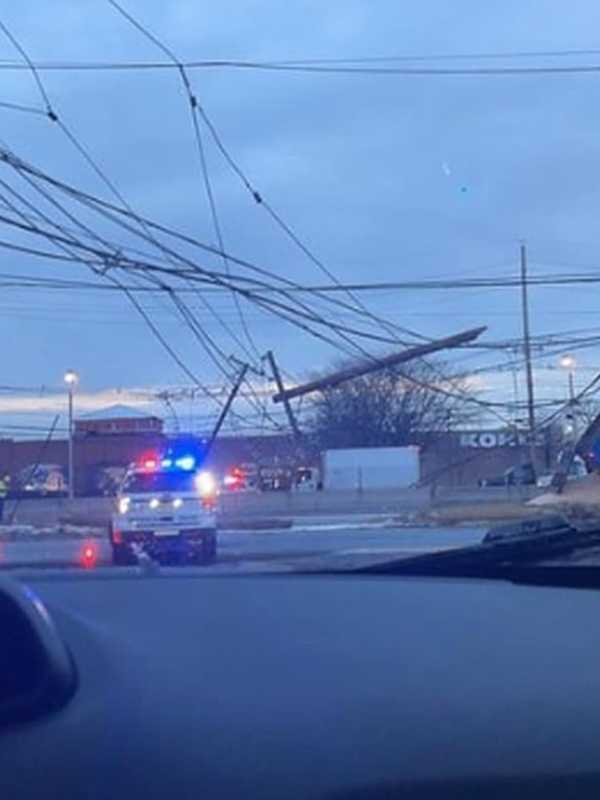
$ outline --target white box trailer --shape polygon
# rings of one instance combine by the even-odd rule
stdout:
[[[352,490],[396,488],[406,488],[415,484],[419,479],[419,448],[415,446],[400,447],[362,448],[327,450],[322,453],[323,477],[324,489]]]

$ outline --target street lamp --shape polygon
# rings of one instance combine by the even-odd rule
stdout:
[[[574,382],[574,370],[576,366],[576,359],[571,354],[564,354],[560,360],[560,366],[568,371],[569,401],[571,405],[575,402]]]
[[[568,370],[569,404],[570,411],[566,416],[566,422],[563,429],[565,434],[574,441],[577,441],[577,421],[575,412],[574,370],[576,366],[576,359],[571,354],[564,354],[560,360],[560,366],[564,369]]]
[[[64,378],[68,391],[68,496],[71,501],[74,496],[74,439],[73,416],[73,399],[74,391],[79,379],[78,375],[74,370],[70,369],[65,372]]]

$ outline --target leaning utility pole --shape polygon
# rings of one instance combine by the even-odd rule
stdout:
[[[535,436],[536,432],[535,417],[534,385],[531,358],[528,296],[527,277],[527,252],[525,243],[521,243],[520,250],[521,280],[521,293],[522,311],[524,354],[526,375],[528,420],[528,430],[531,462],[535,472],[536,459],[535,454]]]
[[[452,336],[418,345],[400,352],[378,358],[373,358],[323,377],[289,389],[279,389],[278,393],[272,397],[274,403],[286,402],[291,399],[338,385],[344,382],[368,373],[398,365],[444,349],[454,348],[469,343],[478,338],[487,328],[482,326]]]
[[[207,456],[210,453],[233,402],[244,380],[249,367],[250,366],[245,363],[240,370],[237,378],[231,390],[227,400],[221,411],[205,450]]]
[[[266,357],[269,362],[271,368],[272,374],[277,386],[278,394],[282,397],[285,410],[291,430],[292,430],[296,443],[300,442],[301,438],[301,433],[296,419],[287,396],[285,390],[279,369],[273,353],[270,349],[266,354]]]

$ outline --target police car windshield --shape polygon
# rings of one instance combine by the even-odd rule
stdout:
[[[139,493],[168,492],[191,492],[195,491],[195,483],[196,473],[192,472],[149,472],[147,473],[134,473],[126,479],[123,489],[125,492],[134,494]]]

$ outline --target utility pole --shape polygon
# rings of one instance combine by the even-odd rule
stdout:
[[[527,394],[528,424],[529,441],[531,462],[535,473],[536,460],[535,443],[535,407],[533,374],[532,370],[528,298],[527,275],[527,251],[525,243],[520,244],[521,285],[522,317]]]
[[[206,456],[210,453],[212,449],[223,424],[239,390],[245,378],[248,369],[248,365],[244,364],[241,369],[225,404],[222,409],[206,447]]]
[[[404,350],[400,352],[379,358],[373,358],[350,367],[338,371],[329,375],[289,389],[281,390],[272,398],[275,403],[283,402],[313,392],[333,387],[359,376],[412,360],[444,349],[457,347],[475,340],[485,331],[487,327],[483,326],[442,339],[436,340]]]
[[[279,369],[273,353],[270,349],[266,354],[266,358],[268,359],[274,379],[277,385],[278,393],[282,398],[289,424],[294,436],[296,443],[299,443],[301,439],[301,434],[288,397],[285,392],[285,390]]]

